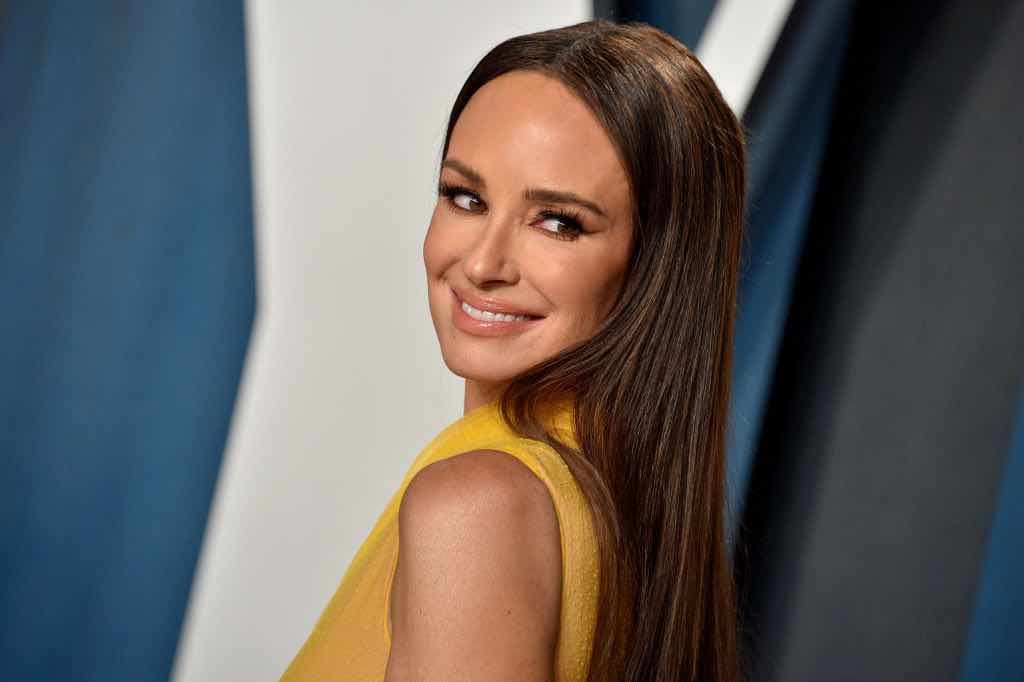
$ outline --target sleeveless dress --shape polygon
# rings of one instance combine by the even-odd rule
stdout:
[[[391,644],[389,617],[390,590],[398,558],[398,512],[402,496],[415,474],[431,463],[474,449],[501,450],[519,459],[547,486],[554,504],[561,535],[562,578],[560,625],[555,655],[555,682],[583,682],[587,676],[597,611],[598,587],[598,554],[589,505],[560,454],[544,442],[519,436],[504,423],[496,400],[473,409],[444,429],[420,452],[350,564],[340,584],[320,616],[308,638],[281,677],[281,682],[303,682],[322,681],[383,682]],[[546,424],[555,437],[575,447],[571,401],[558,402]]]

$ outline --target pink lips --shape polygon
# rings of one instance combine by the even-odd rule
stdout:
[[[462,308],[462,298],[452,289],[452,304],[453,324],[461,331],[478,336],[493,337],[521,333],[533,326],[543,318],[536,315],[524,320],[506,321],[494,321],[479,320],[468,315]],[[480,310],[513,315],[531,315],[531,313],[500,303],[482,300],[478,297],[468,292],[462,292],[461,295],[469,305]]]

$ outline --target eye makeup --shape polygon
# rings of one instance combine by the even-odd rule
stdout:
[[[574,240],[586,232],[583,228],[582,212],[576,210],[547,207],[538,212],[537,221],[556,220],[561,222],[563,226],[558,232],[544,228],[539,228],[548,233],[554,238],[569,241]],[[484,204],[476,193],[464,186],[441,181],[438,186],[438,194],[442,197],[447,208],[455,212],[474,213],[479,211],[464,208],[455,203],[455,198],[460,195],[466,195],[479,205]]]

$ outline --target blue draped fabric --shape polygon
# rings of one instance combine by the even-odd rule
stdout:
[[[960,674],[960,682],[988,682],[994,680],[1024,680],[1024,650],[1020,620],[1024,607],[1024,589],[1021,584],[1024,574],[1024,498],[1020,494],[1024,489],[1024,395],[1018,403],[1015,432],[1009,450],[991,530]]]
[[[254,274],[243,9],[241,1],[199,0],[106,2],[13,2],[0,17],[0,383],[0,680],[166,680],[169,674],[228,428],[255,309]]]
[[[743,118],[749,134],[748,225],[749,240],[743,258],[736,332],[732,401],[729,426],[728,481],[732,508],[738,523],[749,482],[766,403],[769,399],[772,380],[831,121],[838,80],[850,26],[853,1],[843,0],[825,3],[800,3],[791,14]]]

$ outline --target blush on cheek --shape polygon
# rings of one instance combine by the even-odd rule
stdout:
[[[451,237],[446,235],[436,216],[430,222],[423,243],[423,259],[428,279],[433,280],[441,278],[446,270],[450,267],[456,259],[456,255],[451,243]]]

